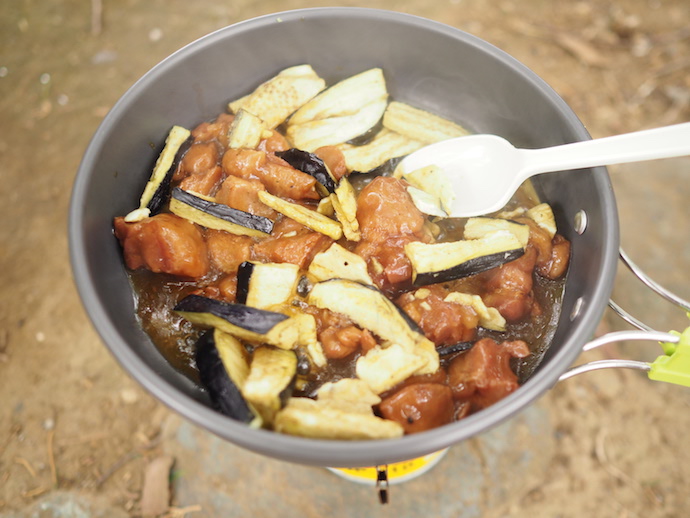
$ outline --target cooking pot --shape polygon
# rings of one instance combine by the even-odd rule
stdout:
[[[315,8],[268,15],[224,28],[191,43],[158,64],[129,89],[106,116],[86,150],[74,184],[69,219],[70,252],[75,280],[85,307],[100,336],[124,369],[163,403],[201,427],[244,448],[282,460],[319,466],[344,467],[383,465],[429,454],[481,433],[525,408],[550,388],[573,363],[596,328],[607,305],[617,265],[619,239],[617,209],[609,178],[604,168],[547,175],[533,180],[538,193],[553,207],[560,232],[572,242],[572,254],[560,319],[551,345],[537,369],[517,391],[492,406],[463,420],[425,432],[392,440],[348,441],[306,439],[253,429],[213,411],[205,391],[171,366],[162,356],[136,320],[134,300],[118,243],[112,232],[112,219],[134,209],[170,127],[176,124],[191,128],[225,110],[228,102],[242,96],[289,65],[310,64],[329,84],[374,66],[383,68],[391,97],[444,116],[476,132],[498,134],[519,147],[532,148],[551,146],[590,138],[586,130],[564,101],[541,79],[506,53],[471,35],[442,24],[406,14],[363,8]]]

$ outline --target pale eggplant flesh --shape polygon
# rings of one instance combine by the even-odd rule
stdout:
[[[253,263],[246,260],[238,267],[237,276],[236,302],[260,309],[271,309],[289,304],[291,299],[296,293],[300,275],[299,266],[289,263]]]
[[[417,323],[399,307],[394,304],[376,287],[355,281],[339,278],[334,278],[317,283],[311,290],[308,300],[310,304],[344,314],[360,326],[373,332],[382,338],[413,345],[423,337],[423,332]]]
[[[253,355],[248,376],[242,389],[242,394],[258,412],[266,423],[272,423],[276,414],[286,403],[293,393],[296,380],[298,360],[294,351],[288,351],[266,346],[255,348]]]

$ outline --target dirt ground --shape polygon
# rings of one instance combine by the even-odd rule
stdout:
[[[554,1],[548,0],[409,0],[329,3],[303,0],[236,0],[232,2],[161,0],[5,0],[0,3],[0,152],[3,181],[0,189],[4,218],[0,231],[0,400],[0,515],[18,513],[38,499],[62,489],[95,496],[135,517],[139,514],[145,466],[156,456],[161,425],[170,412],[133,382],[110,356],[88,321],[72,283],[67,247],[66,218],[72,182],[81,156],[93,132],[110,107],[138,77],[168,54],[210,31],[254,16],[288,9],[329,5],[355,5],[398,10],[434,19],[478,35],[515,56],[551,84],[580,117],[594,137],[690,120],[690,4],[685,0]],[[567,517],[584,516],[641,517],[681,517],[690,515],[690,455],[685,434],[690,427],[690,389],[655,383],[629,371],[597,372],[561,383],[542,400],[552,415],[557,452],[546,473],[529,473],[531,490],[495,512],[501,516]],[[690,299],[690,256],[687,161],[681,160],[659,169],[611,168],[621,215],[623,244],[656,280]],[[615,293],[650,324],[663,330],[688,326],[683,313],[647,296],[642,288],[622,272]],[[586,355],[583,359],[607,357],[654,359],[654,345],[625,346]],[[199,509],[176,510],[174,498],[167,516],[193,516]],[[601,331],[624,327],[615,318],[606,314]],[[662,221],[666,233],[656,233]]]

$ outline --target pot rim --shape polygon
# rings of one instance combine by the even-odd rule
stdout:
[[[560,375],[574,362],[581,352],[581,346],[589,340],[605,309],[613,287],[618,255],[618,223],[615,202],[605,168],[592,168],[598,185],[611,202],[605,204],[606,216],[611,223],[610,236],[605,242],[603,254],[605,264],[577,318],[579,323],[554,356],[548,360],[548,368],[539,368],[518,390],[488,408],[459,421],[428,431],[395,439],[360,441],[342,441],[309,439],[280,434],[266,430],[250,430],[244,425],[218,413],[199,401],[175,389],[133,351],[100,301],[87,265],[84,226],[81,217],[92,164],[100,148],[105,144],[109,128],[137,95],[160,72],[175,66],[189,55],[198,52],[235,33],[260,29],[278,23],[327,17],[353,17],[405,24],[425,29],[472,46],[524,77],[552,103],[576,137],[582,140],[591,138],[582,123],[556,92],[537,75],[510,55],[484,40],[456,28],[415,15],[378,9],[357,7],[318,7],[279,12],[250,19],[219,29],[184,46],[153,67],[124,93],[101,123],[88,146],[78,170],[72,192],[68,224],[70,258],[75,282],[87,313],[102,340],[125,371],[160,401],[180,415],[220,437],[252,451],[295,463],[335,467],[353,467],[378,465],[407,460],[443,449],[495,426],[516,414],[555,385]]]

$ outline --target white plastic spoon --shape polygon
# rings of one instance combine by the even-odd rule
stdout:
[[[502,209],[523,182],[532,176],[543,173],[690,155],[690,122],[665,127],[540,149],[517,149],[503,138],[493,135],[473,135],[455,138],[432,144],[408,155],[398,166],[398,171],[404,174],[434,164],[447,174],[455,196],[449,216],[454,217],[470,217],[491,213]]]

